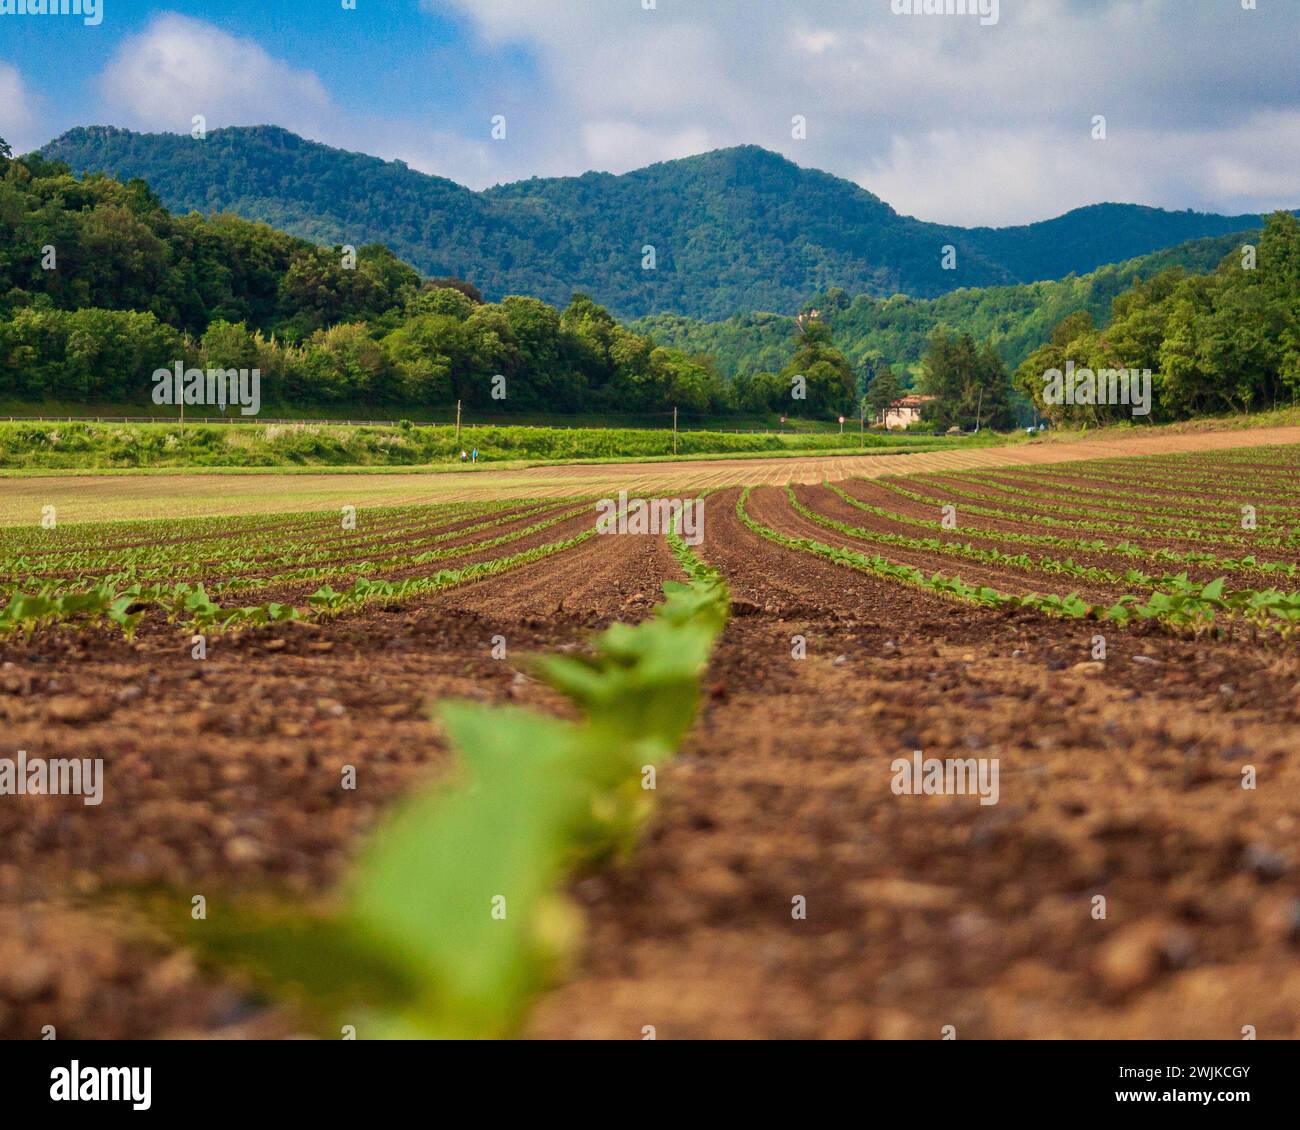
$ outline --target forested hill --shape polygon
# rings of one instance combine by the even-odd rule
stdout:
[[[1109,321],[1112,300],[1139,280],[1149,279],[1173,267],[1195,274],[1210,273],[1245,241],[1258,238],[1258,230],[1195,240],[1117,264],[1110,264],[1084,275],[1020,285],[964,289],[933,299],[916,299],[898,295],[883,299],[862,295],[851,297],[837,288],[809,297],[805,307],[816,310],[853,366],[867,371],[881,360],[900,369],[917,371],[935,329],[970,334],[977,341],[990,343],[1012,369],[1049,338],[1055,326],[1070,315],[1085,310],[1098,326]],[[723,375],[781,369],[795,328],[794,316],[757,312],[713,322],[667,313],[634,320],[629,327],[652,336],[658,343],[691,353],[712,355]]]
[[[485,304],[474,286],[456,279],[426,279],[380,244],[330,250],[232,215],[173,217],[141,179],[125,183],[93,173],[77,180],[65,165],[34,154],[15,160],[0,137],[0,401],[110,406],[131,415],[152,407],[157,369],[257,369],[263,405],[310,408],[353,405],[417,417],[463,405],[471,411],[664,417],[676,410],[695,417],[776,410],[788,403],[789,383],[771,374],[757,386],[722,380],[706,358],[686,357],[624,328],[586,296],[576,295],[560,310],[525,295]],[[852,408],[856,377],[829,344],[812,332],[819,346],[788,347],[807,383],[806,411],[824,417]]]
[[[215,129],[204,139],[94,127],[71,130],[42,151],[82,172],[102,171],[123,179],[144,178],[172,211],[229,211],[322,244],[381,242],[429,275],[468,278],[490,298],[523,293],[564,305],[574,291],[585,291],[623,318],[665,312],[717,319],[752,310],[794,311],[813,293],[836,286],[853,295],[936,297],[960,288],[1023,283],[1088,271],[1192,239],[1258,227],[1261,218],[1164,211],[1132,205],[1099,204],[1041,223],[1006,229],[961,229],[908,218],[856,185],[751,145],[658,164],[627,174],[529,180],[480,192],[376,158],[329,148],[273,126]],[[949,243],[956,249],[956,268],[943,270],[941,253]],[[654,270],[645,270],[646,247],[654,247]]]
[[[65,166],[36,155],[10,161],[0,140],[0,320],[21,309],[72,311],[86,309],[137,311],[185,333],[202,334],[213,321],[245,322],[250,328],[294,341],[341,322],[369,320],[400,309],[421,286],[420,274],[379,244],[359,247],[354,270],[344,266],[341,255],[267,226],[230,215],[171,215],[144,181],[124,182],[100,176],[73,177]]]

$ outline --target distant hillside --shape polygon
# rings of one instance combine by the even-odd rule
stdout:
[[[344,269],[340,257],[313,243],[234,216],[172,216],[147,185],[91,175],[77,180],[63,166],[36,155],[10,161],[0,155],[0,321],[19,312],[106,310],[143,313],[176,331],[200,336],[215,322],[246,323],[250,329],[296,341],[330,325],[398,312],[423,286],[419,273],[377,244],[359,247],[355,270]],[[22,358],[5,353],[10,344],[0,333],[0,366]]]
[[[1078,276],[1014,286],[964,289],[930,300],[894,296],[886,300],[860,296],[852,301],[840,290],[816,295],[807,301],[833,329],[835,341],[856,368],[865,368],[874,356],[900,369],[918,366],[932,331],[941,327],[991,342],[1012,369],[1049,338],[1055,326],[1070,314],[1086,309],[1098,326],[1109,322],[1112,300],[1140,279],[1150,279],[1169,267],[1182,267],[1190,273],[1209,273],[1245,240],[1259,237],[1258,229],[1193,241]],[[795,325],[793,317],[759,312],[711,322],[665,313],[636,320],[630,326],[664,345],[697,354],[712,354],[724,375],[781,369]]]
[[[811,293],[838,287],[852,294],[934,298],[960,288],[1025,283],[1087,271],[1192,239],[1258,227],[1260,217],[1167,212],[1133,205],[1099,204],[1041,223],[1006,229],[966,229],[923,222],[899,214],[875,196],[848,181],[798,165],[752,145],[666,162],[619,176],[597,173],[572,178],[536,179],[477,192],[393,162],[325,147],[273,126],[216,129],[202,141],[171,134],[141,134],[102,126],[71,130],[42,151],[81,172],[102,171],[121,178],[143,177],[172,211],[230,211],[323,244],[381,242],[431,276],[457,275],[475,282],[489,298],[528,293],[560,305],[582,290],[624,318],[664,312],[719,319],[746,310],[795,311]],[[942,248],[957,248],[956,270],[941,269]],[[656,270],[642,269],[645,246],[655,248]]]
[[[564,414],[664,421],[676,414],[693,421],[745,413],[751,418],[784,408],[788,389],[779,383],[738,396],[738,383],[721,379],[710,363],[665,350],[624,328],[587,297],[577,296],[563,311],[521,295],[490,305],[463,281],[426,280],[381,245],[363,245],[352,264],[336,252],[232,215],[173,217],[141,179],[125,183],[94,173],[77,180],[64,165],[35,154],[12,160],[0,138],[0,403],[108,408],[103,414],[131,415],[192,405],[218,414],[228,408],[224,383],[212,370],[256,371],[258,388],[240,407],[283,406],[315,413],[352,405],[415,419],[448,414],[459,403],[472,416]],[[823,419],[851,409],[855,381],[842,357],[823,347],[809,371],[805,410]],[[155,375],[182,367],[184,401]],[[138,453],[120,451],[127,463]]]

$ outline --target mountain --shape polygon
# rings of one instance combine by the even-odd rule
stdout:
[[[1262,218],[1167,211],[1134,205],[1100,203],[1045,222],[1002,229],[966,229],[903,217],[868,190],[750,145],[652,165],[623,175],[589,173],[579,177],[532,179],[479,192],[404,165],[326,147],[274,126],[238,127],[211,131],[204,140],[96,126],[71,130],[41,151],[81,172],[105,172],[123,179],[144,178],[172,211],[228,211],[326,245],[381,242],[431,276],[456,275],[476,283],[488,298],[524,293],[563,305],[574,291],[584,291],[623,318],[665,312],[720,319],[744,310],[797,310],[810,294],[838,287],[852,294],[933,298],[960,288],[1025,283],[1088,271],[1192,239],[1259,227]],[[956,269],[942,269],[943,248],[956,248]],[[654,247],[655,270],[642,269],[646,247]]]
[[[32,154],[10,161],[0,154],[0,322],[23,311],[131,311],[148,315],[179,333],[203,335],[213,322],[244,322],[251,329],[295,342],[334,324],[399,315],[422,284],[420,273],[377,243],[360,248],[353,269],[346,269],[335,251],[233,215],[171,215],[143,180],[127,184],[99,175],[76,180],[62,164]],[[23,352],[0,331],[0,354],[22,366]]]
[[[488,413],[608,415],[661,424],[679,410],[688,421],[745,410],[762,415],[785,406],[787,388],[769,385],[739,402],[736,389],[706,361],[674,353],[624,328],[588,298],[579,296],[563,312],[530,297],[507,297],[499,304],[483,304],[470,286],[427,281],[380,243],[362,246],[349,267],[337,252],[233,215],[173,217],[142,179],[126,184],[103,175],[71,176],[65,165],[32,153],[12,161],[0,146],[0,403],[47,404],[133,415],[163,407],[153,396],[171,388],[153,381],[158,369],[207,369],[206,390],[186,381],[186,403],[228,408],[224,393],[213,404],[213,369],[258,371],[261,405],[365,413],[379,406],[394,417],[446,418],[456,404],[481,420]],[[825,417],[852,408],[852,375],[828,365],[809,372],[805,410]]]

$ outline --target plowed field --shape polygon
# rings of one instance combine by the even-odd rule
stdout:
[[[1211,450],[1037,465],[942,468],[867,478],[788,473],[708,482],[699,558],[726,577],[733,613],[703,677],[704,706],[678,758],[660,769],[655,813],[631,859],[583,871],[570,888],[585,920],[581,943],[553,987],[536,1002],[522,1034],[539,1038],[741,1037],[938,1038],[950,1024],[961,1038],[1181,1038],[1300,1037],[1300,565],[1300,447],[1224,447]],[[584,650],[594,628],[642,620],[682,568],[662,535],[598,536],[586,467],[566,495],[360,508],[350,529],[335,511],[8,527],[0,532],[0,608],[11,608],[0,643],[0,757],[103,758],[103,804],[72,796],[0,796],[0,1037],[36,1039],[48,1024],[63,1038],[292,1035],[308,1030],[298,1013],[193,958],[120,896],[144,886],[206,897],[217,914],[225,900],[267,891],[309,903],[326,897],[366,834],[401,797],[452,772],[452,757],[429,708],[448,697],[571,711],[528,672],[529,653]],[[998,764],[998,796],[899,794],[894,762],[922,756]],[[22,617],[17,594],[95,591],[124,594],[129,628],[71,606]],[[200,584],[215,609],[201,633],[163,593]],[[358,788],[339,790],[345,765],[356,767]]]

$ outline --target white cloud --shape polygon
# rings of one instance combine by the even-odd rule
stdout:
[[[812,55],[821,55],[839,43],[840,37],[833,31],[821,29],[799,31],[795,33],[795,40],[802,49]]]
[[[42,112],[42,103],[28,87],[17,67],[0,62],[0,134],[10,145],[15,154],[23,153],[39,147],[45,139],[37,134]]]
[[[703,152],[715,147],[706,131],[700,128],[687,129],[672,134],[647,129],[633,122],[622,120],[600,120],[586,123],[582,129],[583,144],[593,163],[600,168],[631,168]]]
[[[310,71],[299,70],[271,56],[253,40],[238,38],[204,22],[175,14],[165,14],[154,18],[142,33],[125,39],[99,78],[99,90],[105,109],[125,124],[144,129],[189,132],[193,115],[204,115],[208,127],[273,123],[318,137],[333,117],[330,98],[319,78]]]
[[[1300,10],[1240,11],[1235,4],[1189,8],[1183,0],[1001,0],[999,24],[981,28],[977,17],[894,17],[888,0],[685,0],[659,0],[651,11],[632,0],[422,0],[428,9],[456,8],[478,41],[465,56],[492,79],[461,92],[460,113],[438,125],[407,116],[359,115],[335,105],[320,78],[271,55],[259,44],[182,15],[163,14],[121,44],[97,82],[107,120],[140,128],[188,132],[193,114],[204,113],[209,126],[273,122],[320,141],[385,157],[477,187],[533,175],[579,174],[593,168],[617,172],[718,147],[752,142],[856,181],[908,215],[952,223],[1020,224],[1103,199],[1244,213],[1300,204],[1300,165],[1295,162],[1300,93],[1293,57]],[[0,96],[7,81],[17,97],[0,97],[0,126],[30,137],[33,114],[17,73],[0,65]],[[489,121],[498,112],[509,114],[508,141],[489,140]],[[1107,115],[1110,139],[1094,144],[1088,134],[1093,114]],[[790,120],[796,113],[807,118],[807,141],[793,140]],[[521,47],[530,65],[510,66]]]
[[[1189,5],[1183,0],[1002,0],[998,25],[982,28],[977,17],[893,17],[888,0],[777,0],[661,0],[649,12],[634,2],[574,3],[570,0],[439,0],[438,7],[456,6],[488,47],[523,46],[544,78],[545,96],[516,146],[493,154],[501,163],[498,179],[541,171],[578,173],[594,167],[617,172],[700,147],[754,143],[778,150],[800,163],[853,178],[903,212],[945,222],[1010,224],[1044,218],[1082,204],[1109,199],[1236,212],[1300,204],[1300,166],[1281,155],[1295,152],[1292,122],[1300,103],[1293,58],[1300,10],[1241,11],[1237,4]],[[1094,113],[1107,115],[1111,139],[1092,144],[1088,134]],[[792,141],[789,122],[795,113],[808,117],[808,141]]]
[[[140,34],[125,39],[97,80],[103,120],[144,130],[189,133],[193,116],[203,114],[208,129],[237,125],[275,124],[323,143],[404,162],[421,171],[460,178],[471,183],[489,183],[493,178],[493,156],[488,145],[418,123],[351,114],[334,103],[320,78],[314,72],[297,68],[273,56],[252,39],[237,37],[202,21],[167,12],[154,18]]]
[[[1300,153],[1300,109],[1262,113],[1246,131],[1224,130],[1216,140],[1207,167],[1207,177],[1212,197],[1251,201],[1253,209],[1262,198],[1262,209],[1293,208],[1297,205],[1296,153]]]

